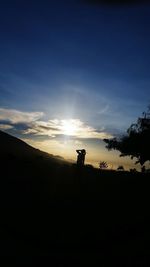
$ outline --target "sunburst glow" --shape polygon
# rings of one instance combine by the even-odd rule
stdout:
[[[62,123],[62,128],[61,126],[62,130],[62,133],[63,131],[65,135],[75,135],[77,133],[78,129],[77,125],[74,123],[74,120],[63,120]]]

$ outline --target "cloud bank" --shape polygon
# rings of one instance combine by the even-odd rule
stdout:
[[[41,118],[44,114],[43,112],[24,112],[13,109],[10,109],[0,108],[0,121],[7,121],[13,124],[22,123],[30,123],[37,120]]]
[[[58,119],[52,119],[45,121],[41,119],[44,115],[44,113],[42,112],[24,112],[13,109],[8,109],[0,108],[0,129],[7,130],[15,128],[20,134],[26,135],[41,136],[47,136],[53,138],[55,138],[62,135],[69,136],[73,138],[82,139],[99,139],[110,138],[113,136],[112,135],[106,132],[105,132],[103,127],[100,128],[102,129],[96,129],[93,127],[87,124],[79,119],[71,119],[67,120],[67,119],[62,120]],[[23,128],[22,130],[19,126],[19,130],[18,127],[19,124],[23,124]]]

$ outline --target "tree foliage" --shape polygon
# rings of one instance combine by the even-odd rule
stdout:
[[[121,136],[120,138],[104,139],[104,142],[107,144],[106,147],[109,150],[117,150],[121,152],[120,156],[130,156],[132,160],[133,159],[135,158],[137,159],[136,163],[140,163],[142,166],[146,161],[150,161],[150,107],[149,107],[147,112],[143,112],[143,113],[142,117],[139,117],[136,123],[131,125],[128,129],[126,135]]]
[[[120,171],[124,171],[124,167],[121,165],[119,166],[118,166],[117,170]]]
[[[107,162],[103,161],[100,161],[99,166],[100,169],[107,169],[108,167],[108,166]]]

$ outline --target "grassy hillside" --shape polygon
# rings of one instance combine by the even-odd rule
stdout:
[[[68,164],[35,149],[29,146],[20,140],[4,133],[0,132],[1,177],[0,181],[1,211],[1,234],[2,256],[0,261],[11,266],[17,265],[24,266],[40,265],[47,266],[145,266],[149,263],[150,245],[150,218],[149,214],[150,196],[149,191],[150,185],[149,174],[145,175],[140,173],[134,174],[122,172],[101,171],[87,167],[78,169],[76,165]]]

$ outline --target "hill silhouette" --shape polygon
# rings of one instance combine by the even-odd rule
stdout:
[[[1,240],[1,266],[29,266],[35,265],[42,266],[115,266],[136,266],[140,264],[145,267],[149,262],[150,244],[146,242],[150,240],[150,228],[149,224],[150,220],[149,210],[150,200],[149,190],[150,186],[149,174],[105,171],[101,171],[87,167],[79,168],[73,164],[69,164],[62,160],[56,158],[33,148],[20,140],[0,131],[1,161],[0,196],[1,206],[1,218],[0,222]]]
[[[14,159],[21,159],[23,160],[28,159],[33,160],[36,158],[47,159],[50,161],[59,163],[66,162],[64,159],[58,156],[55,156],[39,150],[34,148],[23,141],[17,138],[2,131],[0,131],[0,158]]]

